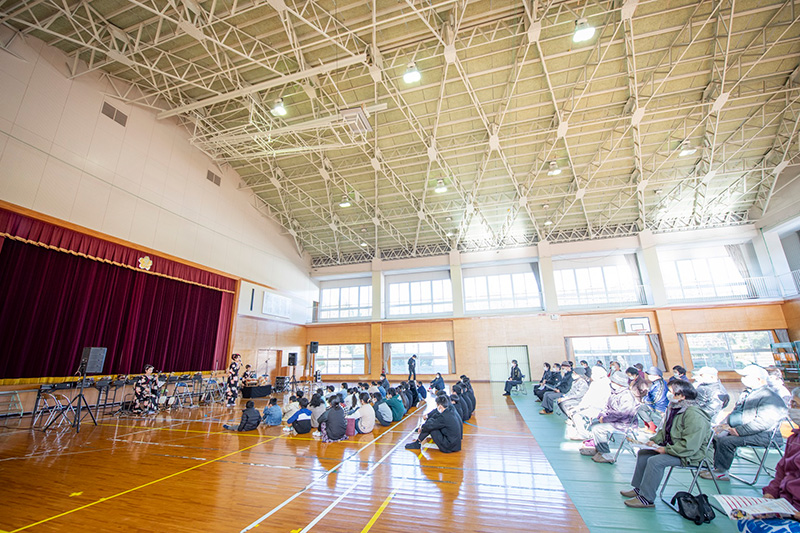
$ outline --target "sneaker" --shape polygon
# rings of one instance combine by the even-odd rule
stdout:
[[[512,394],[508,393],[504,393],[503,396],[509,396]]]
[[[434,443],[430,442],[426,447],[427,449],[438,450],[439,450],[438,446]]]
[[[699,475],[702,479],[711,480],[714,478],[719,481],[730,481],[730,477],[729,477],[727,472],[722,472],[714,471],[712,478],[712,473],[707,470],[703,470]]]
[[[405,445],[405,449],[421,449],[421,445],[419,441],[415,440]]]
[[[607,456],[608,454],[596,453],[592,458],[593,461],[597,463],[603,463],[612,464],[614,463],[613,459]]]
[[[542,415],[552,414],[552,412],[548,412],[547,410],[543,409],[539,411],[539,414]]]
[[[579,451],[582,456],[586,456],[593,457],[596,453],[597,455],[596,449],[593,447],[581,447]]]
[[[587,439],[583,441],[583,445],[586,447],[590,447],[593,448],[595,447],[595,443],[593,439]]]
[[[624,491],[620,491],[620,495],[621,495],[626,498],[634,498],[638,495],[635,489],[631,489],[631,490]]]
[[[645,503],[638,498],[639,497],[635,497],[624,501],[625,505],[632,508],[653,508],[655,503]]]
[[[290,432],[292,429],[292,427],[290,426],[285,426],[287,427],[283,427],[282,431],[286,432]]]
[[[318,438],[321,437],[321,432],[317,431],[315,431],[312,435],[312,437]]]

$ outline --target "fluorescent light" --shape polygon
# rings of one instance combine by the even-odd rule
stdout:
[[[549,219],[544,222],[545,227],[546,226],[549,226],[553,224],[553,222]]]
[[[684,157],[693,154],[697,152],[697,148],[692,145],[687,139],[681,143],[680,147],[679,157]]]
[[[361,246],[363,247],[367,247],[369,245],[365,242],[361,242]]]
[[[442,179],[439,179],[436,186],[434,190],[437,193],[443,193],[447,191],[447,187]]]
[[[453,235],[453,233],[451,232],[447,232],[446,235],[448,237],[452,237]]]
[[[595,28],[589,24],[587,18],[581,18],[576,21],[576,26],[575,31],[573,37],[573,42],[578,43],[585,42],[589,40],[594,36],[595,32]]]
[[[276,100],[276,101],[270,113],[274,116],[284,116],[288,113],[286,109],[281,98]]]
[[[339,204],[340,207],[345,208],[350,207],[351,203],[347,195],[346,195],[342,197],[342,201]]]
[[[549,169],[547,174],[550,176],[554,176],[559,175],[563,172],[562,171],[558,166],[556,162],[557,161],[550,161],[549,165]]]
[[[408,84],[419,82],[421,79],[421,73],[417,68],[414,62],[408,64],[407,70],[404,72],[403,78],[404,82]]]

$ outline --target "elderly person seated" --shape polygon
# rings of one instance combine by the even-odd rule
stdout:
[[[789,417],[796,426],[787,440],[784,456],[778,462],[774,479],[767,486],[762,489],[763,497],[770,499],[784,498],[796,508],[800,508],[800,387],[792,389],[790,404],[788,411]],[[800,512],[789,519],[740,520],[738,525],[739,531],[746,533],[800,533]]]
[[[727,405],[730,397],[726,390],[718,378],[718,370],[712,367],[706,366],[692,372],[694,379],[694,384],[697,391],[697,403],[699,407],[708,413],[711,418],[713,424],[719,423],[717,418],[723,416],[721,413],[723,408]]]
[[[636,465],[631,484],[633,489],[619,492],[628,499],[624,502],[626,506],[634,508],[653,508],[657,489],[667,467],[696,465],[707,456],[707,444],[712,432],[708,414],[699,408],[694,401],[696,397],[696,390],[688,381],[676,380],[669,384],[672,398],[667,409],[665,423],[647,444],[648,448],[639,449]]]
[[[714,445],[715,449],[713,474],[706,471],[699,474],[705,479],[711,479],[712,475],[723,481],[729,480],[728,471],[733,461],[736,448],[743,446],[765,447],[769,444],[773,429],[788,415],[785,403],[769,385],[769,376],[765,369],[756,365],[751,365],[736,371],[742,376],[741,380],[746,389],[741,395],[736,405],[724,423],[715,428]]]
[[[645,377],[641,376],[637,367],[628,367],[625,372],[629,381],[629,388],[636,399],[637,403],[641,403],[649,390],[649,385]]]
[[[587,392],[589,387],[589,377],[587,374],[587,369],[580,368],[573,371],[574,378],[570,391],[556,401],[554,411],[563,413],[567,418],[571,417],[580,402]],[[590,371],[592,367],[588,367]]]
[[[587,391],[570,417],[568,422],[567,437],[573,440],[583,440],[588,439],[591,435],[589,428],[592,422],[606,406],[611,392],[610,385],[610,381],[606,374],[605,369],[601,367],[596,366],[592,367],[591,378],[592,378]]]
[[[600,463],[614,463],[608,442],[612,434],[616,432],[624,433],[638,426],[637,413],[638,403],[630,389],[627,377],[622,373],[616,373],[611,375],[611,392],[606,407],[597,415],[598,423],[591,426],[592,438],[584,442],[584,446],[580,450],[581,455],[592,456],[593,461]]]

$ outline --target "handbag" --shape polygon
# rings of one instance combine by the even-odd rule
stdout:
[[[714,511],[709,502],[708,497],[704,494],[700,494],[695,496],[688,492],[683,491],[679,491],[672,497],[671,502],[673,506],[677,503],[678,511],[680,515],[698,525],[711,522],[716,516]]]

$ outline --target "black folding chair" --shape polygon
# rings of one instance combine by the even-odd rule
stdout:
[[[714,435],[713,431],[711,436],[705,447],[706,453],[703,459],[697,465],[677,466],[671,466],[662,484],[659,492],[659,496],[662,501],[675,512],[679,512],[677,505],[672,504],[669,500],[664,498],[663,494],[675,469],[682,470],[689,470],[692,474],[692,480],[687,492],[691,493],[696,486],[698,490],[698,494],[702,494],[702,490],[699,485],[698,478],[704,469],[712,474],[712,479],[718,494],[722,494],[721,493],[718,483],[714,475],[713,464],[711,460],[707,459],[708,453],[713,446],[713,441]]]

